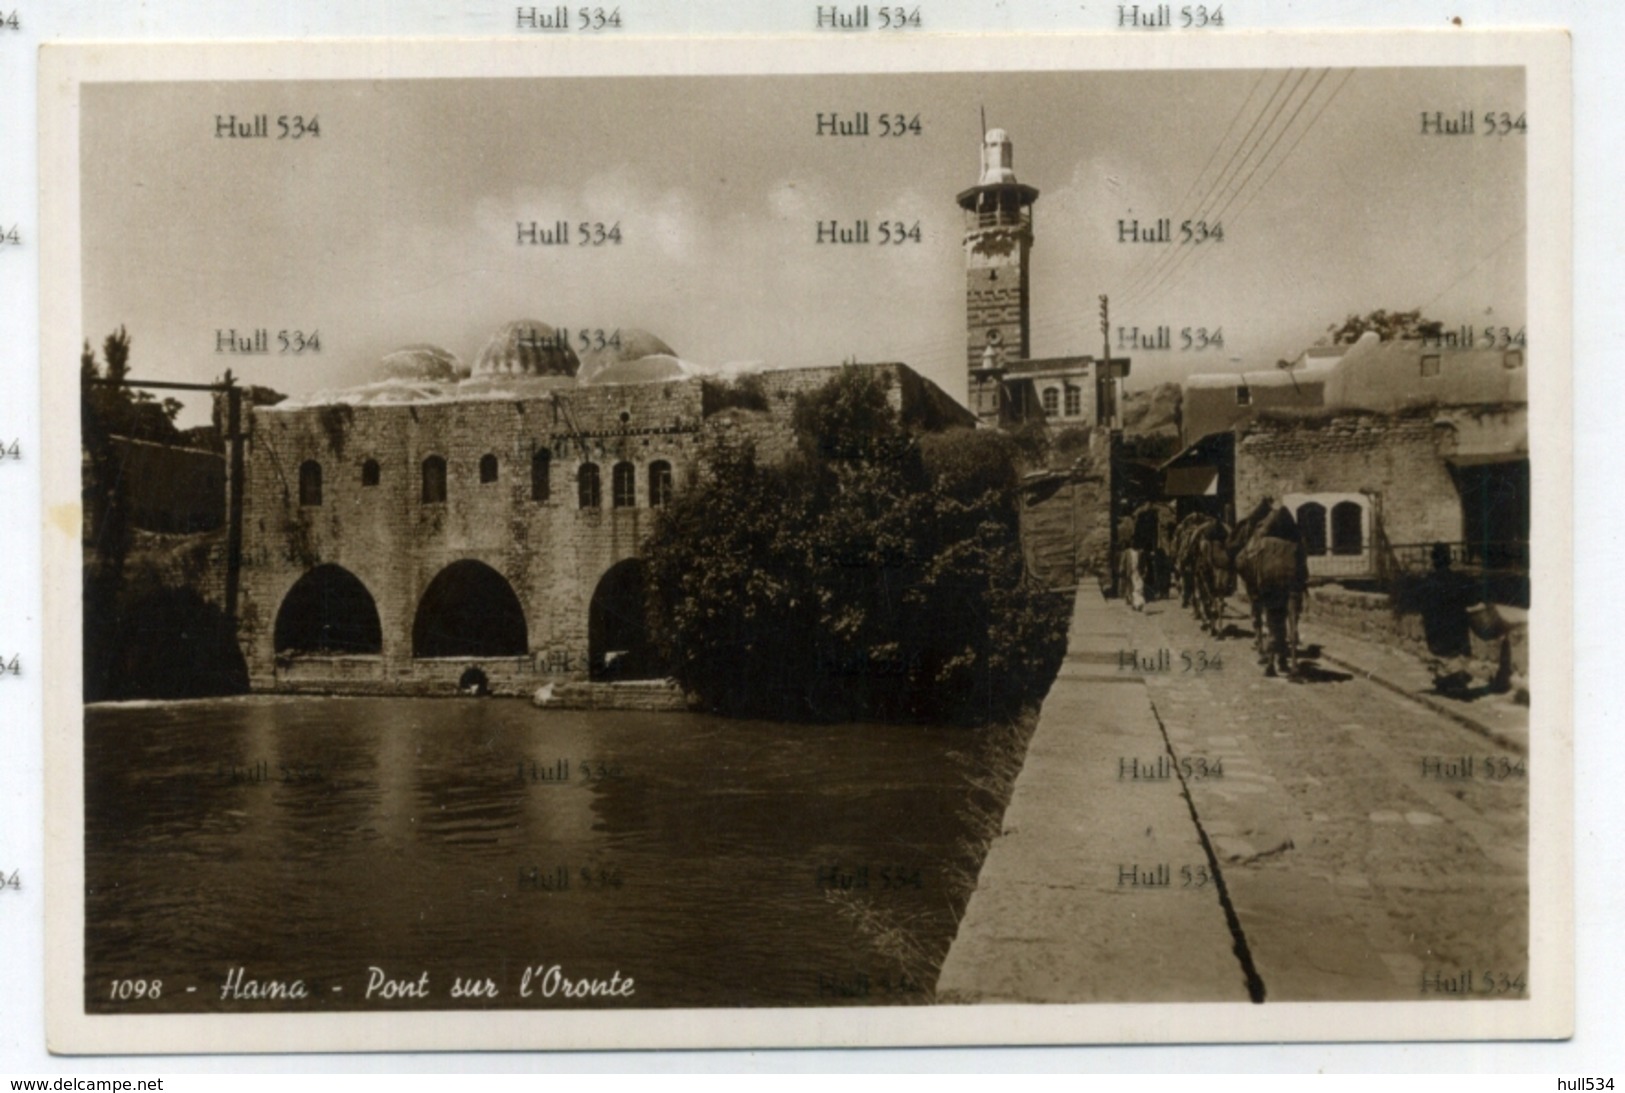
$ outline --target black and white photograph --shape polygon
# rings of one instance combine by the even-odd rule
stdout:
[[[1082,39],[973,38],[886,52],[840,20],[909,20],[910,8],[831,6],[829,36],[772,48],[628,41],[581,54],[489,44],[47,47],[42,57],[42,192],[63,228],[45,257],[46,536],[53,1037],[79,1051],[957,1043],[1562,1036],[1572,1024],[1570,554],[1567,216],[1535,199],[1567,185],[1567,46],[1557,35],[1231,37],[1224,48],[1120,53]],[[531,8],[539,34],[575,9]]]

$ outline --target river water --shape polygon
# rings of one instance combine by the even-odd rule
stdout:
[[[86,1001],[91,1012],[142,1012],[615,1005],[619,1007],[878,1004],[927,1001],[935,969],[880,939],[893,926],[939,962],[951,939],[965,895],[953,872],[975,867],[963,848],[974,738],[963,730],[905,726],[767,724],[688,714],[540,711],[518,700],[261,698],[92,707],[86,715]],[[567,1000],[562,985],[586,980],[622,994]],[[478,994],[452,998],[458,980]]]

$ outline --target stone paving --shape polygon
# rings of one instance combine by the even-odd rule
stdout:
[[[1527,757],[1509,732],[1520,715],[1501,704],[1456,719],[1402,695],[1415,681],[1376,680],[1338,665],[1380,663],[1385,651],[1326,630],[1301,683],[1264,677],[1244,636],[1213,640],[1173,601],[1152,602],[1142,614],[1082,589],[1067,662],[1045,705],[1025,768],[938,986],[945,1000],[1061,1001],[1246,998],[1273,1000],[1522,998],[1528,987]],[[1163,892],[1122,882],[1122,867],[1146,869],[1168,864],[1171,883]],[[1070,887],[1077,898],[1063,908],[1025,897],[1039,867],[1046,885]],[[1493,723],[1500,741],[1462,723],[1475,718]],[[1251,624],[1235,611],[1232,634]],[[1023,959],[989,971],[1018,951]]]

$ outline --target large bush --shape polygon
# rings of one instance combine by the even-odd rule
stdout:
[[[819,720],[868,719],[985,722],[1009,717],[1046,689],[1064,648],[1066,604],[1025,583],[1018,533],[1016,452],[1003,436],[969,430],[920,438],[908,432],[887,402],[884,382],[870,372],[849,368],[820,390],[799,399],[794,416],[799,454],[781,466],[764,466],[748,447],[713,446],[697,484],[664,511],[647,551],[656,634],[679,682],[712,708],[733,714]]]

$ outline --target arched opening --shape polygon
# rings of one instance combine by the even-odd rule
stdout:
[[[322,469],[320,464],[314,461],[304,461],[299,468],[299,497],[301,506],[320,506],[322,502]]]
[[[363,463],[361,473],[361,483],[363,487],[375,487],[379,485],[381,476],[380,465],[376,460],[368,459]]]
[[[611,679],[659,678],[665,674],[649,635],[643,563],[637,559],[627,559],[611,567],[600,580],[591,601],[589,611],[589,670],[592,678]]]
[[[323,564],[309,571],[289,590],[278,611],[274,632],[274,648],[277,653],[296,653],[322,655],[377,655],[382,649],[380,620],[374,599],[360,580],[346,569],[332,564]]]
[[[600,472],[597,464],[585,463],[578,469],[578,495],[579,507],[583,509],[593,509],[601,507],[601,489]]]
[[[422,486],[421,499],[424,504],[445,503],[447,496],[447,468],[445,459],[437,455],[431,455],[422,462]]]
[[[650,464],[648,473],[649,481],[649,503],[652,508],[664,507],[671,502],[673,490],[672,464],[664,460],[656,460]]]
[[[620,462],[614,465],[612,472],[613,494],[613,504],[615,508],[636,507],[635,484],[635,467],[630,462]]]
[[[1331,545],[1333,555],[1359,555],[1365,551],[1363,507],[1353,501],[1342,501],[1331,509]]]
[[[550,500],[551,453],[549,449],[542,448],[534,452],[531,461],[531,500],[544,503]]]
[[[1310,556],[1324,556],[1327,550],[1327,528],[1325,507],[1318,502],[1310,501],[1299,507],[1296,516],[1306,554]]]
[[[474,560],[462,560],[446,566],[428,586],[418,606],[413,629],[413,657],[422,658],[523,656],[528,652],[527,628],[522,607],[508,580],[489,566]]]
[[[496,483],[498,476],[498,462],[496,456],[488,453],[482,456],[479,463],[479,479],[482,484]]]

